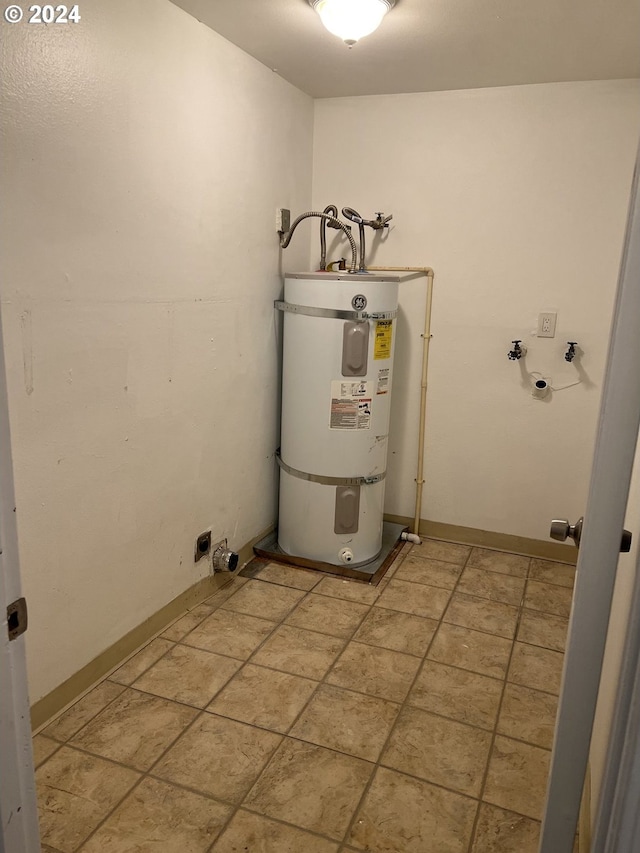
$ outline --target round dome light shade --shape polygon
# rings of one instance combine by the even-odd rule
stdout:
[[[309,0],[310,5],[317,11],[326,29],[350,45],[355,43],[361,38],[373,32],[380,24],[384,16],[394,6],[395,0]]]

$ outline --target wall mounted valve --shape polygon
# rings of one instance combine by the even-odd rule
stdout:
[[[569,348],[568,349],[564,356],[565,360],[569,363],[573,361],[576,356],[576,350],[577,342],[568,341]]]
[[[385,228],[389,228],[389,221],[393,218],[393,214],[385,217],[383,212],[376,212],[376,219],[369,223],[371,227],[377,230]]]
[[[393,218],[393,214],[385,217],[383,212],[376,212],[376,220],[366,220],[355,210],[349,207],[343,207],[342,214],[348,219],[357,224],[359,228],[360,250],[360,260],[358,270],[359,273],[366,273],[365,258],[365,236],[364,227],[367,226],[375,230],[381,230],[389,227],[389,221]]]
[[[508,352],[508,356],[509,360],[518,360],[523,357],[526,353],[526,347],[522,345],[521,339],[512,341],[513,349]]]

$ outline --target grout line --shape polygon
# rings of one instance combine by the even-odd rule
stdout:
[[[436,637],[448,604],[456,589],[471,553],[470,551],[462,567],[455,586],[450,592],[450,597],[438,622],[438,627],[432,636],[424,655],[422,664],[418,667],[415,675],[400,706],[396,718],[390,727],[386,738],[380,750],[374,769],[355,809],[346,832],[342,840],[343,845],[349,843],[349,837],[353,829],[357,817],[361,810],[368,795],[374,780],[381,766],[381,761],[394,734],[399,720],[403,713],[405,707],[409,707],[409,698],[420,675]],[[456,791],[459,796],[468,796]],[[430,784],[427,780],[421,779],[420,781]],[[410,776],[412,774],[404,774]]]
[[[526,590],[531,564],[531,560],[529,560],[526,579],[525,588],[523,592],[522,602],[519,608],[514,635],[504,677],[503,686],[499,702],[486,763],[480,787],[479,798],[480,802],[483,802],[492,758],[496,739],[498,735],[498,728],[508,682],[507,679],[513,657],[516,642],[519,631],[522,614],[524,610],[524,602],[526,599]],[[473,853],[473,848],[476,836],[480,814],[480,808],[478,808],[474,822],[470,839],[466,853]]]
[[[379,697],[350,688],[337,685],[329,685],[328,679],[338,662],[342,657],[348,645],[354,641],[355,635],[365,620],[370,614],[374,607],[381,610],[387,609],[392,612],[406,613],[406,611],[398,611],[393,608],[385,607],[378,607],[379,596],[374,603],[368,604],[334,596],[328,596],[320,592],[314,593],[330,600],[339,601],[366,607],[366,612],[362,616],[353,630],[348,637],[335,637],[335,635],[327,635],[322,632],[289,624],[286,621],[292,614],[314,591],[318,584],[308,590],[301,590],[296,587],[289,587],[285,584],[274,583],[270,581],[263,581],[263,583],[271,583],[276,586],[280,586],[304,593],[291,609],[278,621],[264,620],[273,623],[273,628],[252,652],[248,659],[232,658],[228,655],[222,655],[240,663],[240,666],[214,694],[205,708],[197,708],[185,702],[181,702],[165,697],[157,697],[197,712],[194,718],[171,742],[158,756],[147,771],[140,771],[125,764],[92,752],[84,748],[71,743],[71,738],[66,741],[59,741],[41,732],[44,736],[58,744],[57,749],[38,766],[41,767],[60,750],[63,746],[67,746],[71,749],[94,756],[102,760],[110,762],[131,771],[141,774],[140,778],[98,824],[81,844],[81,849],[107,820],[146,778],[153,778],[173,786],[187,790],[211,800],[233,806],[229,818],[221,828],[209,849],[211,851],[239,810],[243,808],[253,813],[258,814],[267,819],[287,826],[291,826],[297,829],[338,844],[345,845],[356,818],[370,789],[378,769],[381,765],[380,761],[397,726],[398,721],[406,707],[418,707],[411,704],[409,700],[412,690],[428,659],[428,655],[435,640],[439,629],[442,624],[451,624],[444,622],[444,618],[464,572],[467,567],[471,554],[471,550],[465,562],[462,566],[455,564],[460,570],[458,578],[453,588],[445,590],[449,593],[449,599],[441,617],[437,620],[432,617],[418,617],[438,624],[422,657],[405,652],[400,652],[394,649],[387,649],[383,646],[376,646],[372,643],[356,641],[372,648],[376,648],[398,654],[404,654],[412,658],[417,658],[423,660],[419,666],[403,701],[399,703],[383,697]],[[233,678],[240,673],[247,663],[277,672],[287,672],[267,665],[253,663],[253,657],[268,640],[272,637],[274,632],[283,625],[318,634],[322,636],[329,636],[336,640],[342,641],[343,645],[341,650],[320,680],[292,673],[286,673],[315,683],[315,687],[297,715],[286,731],[290,731],[305,712],[320,688],[326,684],[334,688],[381,700],[397,706],[397,714],[379,754],[377,761],[373,762],[363,758],[333,748],[315,744],[282,732],[275,732],[271,729],[242,721],[208,710],[208,706],[225,688]],[[252,807],[242,805],[250,792],[270,766],[276,754],[280,750],[285,738],[302,743],[331,751],[372,765],[372,771],[358,803],[354,811],[345,835],[341,841],[311,830],[300,827],[295,824],[291,824],[269,815],[263,815],[259,812],[254,812]],[[188,731],[202,718],[204,714],[208,714],[221,717],[271,734],[280,737],[280,742],[256,779],[252,784],[240,803],[232,804],[213,796],[166,779],[154,775],[153,771],[165,756]],[[492,739],[478,798],[472,797],[457,790],[448,788],[417,776],[390,768],[393,772],[397,772],[431,785],[450,791],[459,796],[477,800],[478,806],[469,844],[469,851],[473,844],[477,827],[479,815],[479,806],[486,787],[489,766],[496,736],[499,734],[497,730],[505,694],[507,683],[517,683],[508,681],[508,675],[515,648],[515,642],[523,642],[517,639],[521,620],[525,610],[530,609],[535,613],[539,612],[546,613],[546,611],[538,611],[524,607],[530,578],[531,558],[529,558],[529,566],[520,604],[517,608],[518,612],[515,635],[511,642],[511,649],[505,673],[502,679],[493,679],[503,681],[503,687],[493,732]],[[114,702],[124,694],[126,690],[134,690],[145,695],[158,696],[158,694],[152,694],[134,687],[135,681],[140,678],[168,654],[179,643],[191,648],[185,641],[187,637],[207,619],[209,615],[219,609],[227,609],[223,606],[242,588],[249,579],[245,579],[244,583],[240,585],[238,590],[234,591],[230,596],[226,597],[217,607],[208,603],[210,599],[201,603],[211,608],[211,612],[205,615],[181,640],[175,641],[162,637],[160,633],[149,641],[118,667],[123,666],[155,639],[160,638],[172,644],[170,648],[147,668],[141,672],[131,684],[125,685],[110,681],[109,676],[105,676],[99,684],[109,680],[108,682],[124,688],[116,697],[101,708],[90,718],[71,737],[76,738],[88,724],[94,720]],[[381,581],[389,580],[394,576],[387,573],[393,569],[393,574],[413,548],[404,549],[398,554]],[[447,717],[441,714],[434,714],[445,719],[479,730],[487,734],[487,729]],[[546,747],[542,747],[538,744],[533,744],[508,735],[503,736],[518,742],[537,747],[544,750],[549,751]],[[530,643],[523,643],[535,648],[547,649],[548,647],[540,646]],[[503,639],[498,635],[482,631],[478,632]],[[244,615],[248,615],[254,618],[264,618],[256,617],[252,614],[243,614],[236,611],[228,611]],[[183,616],[179,617],[174,621],[184,618],[191,611],[187,610]],[[494,572],[494,574],[509,577],[513,577],[500,572]],[[434,588],[432,584],[418,584],[417,585]],[[545,691],[538,691],[543,693],[557,697],[557,694],[549,693]],[[562,619],[566,618],[555,614],[547,614]],[[561,654],[559,650],[549,648],[549,650]],[[436,664],[445,665],[437,661],[429,661]],[[536,820],[526,815],[521,815],[531,820]],[[507,602],[495,602],[511,606]],[[419,709],[429,713],[435,713],[424,709]],[[497,553],[510,553],[497,550]],[[568,588],[558,584],[559,588]],[[462,667],[453,666],[457,669],[463,669]],[[261,578],[250,578],[258,581]],[[209,652],[208,648],[201,651]],[[332,575],[322,575],[332,578]],[[527,688],[535,691],[537,688]],[[483,600],[481,596],[474,596]],[[481,571],[490,571],[485,568]],[[413,581],[404,581],[409,584]],[[486,599],[491,602],[495,599]],[[467,630],[476,630],[468,627]],[[406,614],[416,616],[418,614]],[[52,722],[60,718],[56,717]],[[111,674],[118,670],[114,669]],[[473,672],[473,670],[463,670]],[[528,687],[526,684],[521,686]],[[167,630],[166,626],[163,631]],[[467,626],[459,626],[465,628]]]
[[[356,632],[373,607],[373,605],[369,605],[366,612],[362,616],[346,638],[342,649],[325,673],[321,681],[319,681],[317,686],[300,712],[287,731],[290,731],[304,712],[314,696],[316,695],[320,686],[327,684],[327,679],[335,667],[337,663],[341,658]],[[282,746],[282,744],[289,735],[285,735],[282,742],[276,749],[270,759],[255,780],[250,790],[243,799],[244,804],[249,794],[258,783],[262,777],[268,770]],[[290,738],[308,746],[315,746],[321,749],[328,749],[327,747],[323,747],[295,738]],[[375,767],[374,763],[352,756],[348,756],[355,760],[364,761]],[[343,844],[341,840],[331,839],[339,845]],[[372,770],[370,779],[376,771]],[[303,599],[298,604],[299,607],[305,599]],[[310,590],[305,598],[311,595]],[[336,753],[338,750],[328,750]],[[329,599],[336,601],[340,599]],[[352,604],[353,602],[347,602]]]
[[[142,783],[146,777],[146,775],[141,775],[139,779],[134,784],[118,801],[113,808],[112,807],[104,817],[92,830],[79,847],[75,848],[77,851],[81,851],[97,832],[123,803]],[[130,770],[132,768],[126,768]]]
[[[70,737],[65,740],[59,740],[55,737],[51,735],[44,735],[50,739],[54,740],[62,745],[69,744],[73,738],[77,737],[80,733],[104,711],[112,705],[116,700],[120,698],[127,689],[126,685],[117,684],[114,682],[108,682],[122,688],[121,692],[103,706],[92,716],[83,723]],[[63,715],[58,716],[51,722],[57,722]],[[106,679],[93,688],[94,690],[108,679]],[[43,729],[39,734],[45,734]],[[74,706],[66,710],[70,711]],[[82,698],[89,695],[85,694]],[[78,702],[83,701],[80,698]]]
[[[328,840],[335,844],[348,843],[259,811],[243,801],[237,803],[223,798],[181,782],[161,776],[154,771],[159,763],[187,731],[194,726],[206,711],[201,711],[158,757],[149,769],[145,771],[90,751],[84,747],[69,745],[72,750],[117,766],[125,770],[139,774],[140,778],[129,790],[82,843],[86,844],[95,833],[122,804],[127,797],[147,778],[157,781],[223,805],[232,807],[233,812],[214,842],[218,840],[235,813],[241,809],[273,821]],[[253,725],[233,720],[239,723],[279,737],[283,743],[286,739],[295,740],[306,745],[315,746],[369,764],[377,766],[378,762],[373,762],[332,748],[314,744],[297,738]],[[398,771],[380,764],[384,768],[462,797],[479,802],[478,798],[404,771]],[[511,809],[513,813],[539,823],[535,819]],[[254,781],[249,790],[253,789]]]
[[[219,838],[224,834],[242,806],[251,791],[268,768],[284,742],[286,735],[282,733],[278,733],[281,738],[280,742],[271,755],[257,776],[253,781],[248,790],[232,810],[227,821],[223,825],[218,835],[206,852],[212,851]],[[240,673],[243,668],[262,647],[278,628],[285,624],[285,620],[311,595],[311,590],[301,591],[305,593],[287,613],[283,616],[281,620],[275,624],[273,629],[252,652],[250,656],[237,671],[236,675]],[[317,685],[310,694],[309,701],[317,690]],[[297,721],[297,717],[289,728],[290,729]],[[260,728],[254,725],[253,728]]]
[[[198,709],[191,705],[164,697],[157,697],[157,694],[152,694],[134,687],[133,683],[140,678],[168,654],[178,644],[166,638],[162,638],[172,645],[164,654],[138,675],[132,684],[124,685],[110,681],[108,682],[123,688],[119,694],[102,708],[75,732],[71,737],[74,738],[91,722],[110,705],[123,695],[128,690],[133,690],[144,695],[149,695],[187,707],[191,710],[196,710],[196,714],[192,721],[185,727],[178,734],[156,758],[148,770],[144,771],[131,767],[123,763],[116,762],[101,755],[91,752],[87,749],[81,748],[71,744],[70,740],[61,742],[53,738],[48,738],[59,744],[59,747],[43,762],[41,766],[45,764],[50,758],[64,746],[68,746],[72,749],[102,760],[109,761],[130,771],[139,773],[140,777],[137,781],[113,807],[107,813],[83,841],[80,847],[83,847],[105,823],[122,804],[127,797],[147,778],[160,778],[153,775],[153,770],[166,755],[187,732],[202,718],[205,713],[212,714],[212,712],[207,711],[206,708]],[[252,655],[256,653],[261,646],[271,637],[274,631],[283,624],[285,619],[311,594],[311,590],[296,590],[305,593],[284,615],[279,621],[273,623],[274,627],[253,652]],[[214,612],[219,609],[226,609],[222,606],[241,589],[245,586],[246,581],[233,593],[224,599],[218,607],[211,607],[211,611],[189,632],[182,638],[183,640],[194,630],[201,625],[203,621]],[[208,702],[209,705],[227,685],[235,675],[239,674],[248,661],[244,659],[236,672],[232,674],[218,690],[214,694]],[[228,821],[222,827],[211,846],[210,850],[225,830],[241,806],[242,802],[238,804],[230,804],[235,806],[230,813]],[[281,733],[275,733],[271,730],[264,730],[281,737],[280,743],[263,769],[251,786],[249,790],[251,790],[269,765],[275,754],[284,740],[285,735]],[[110,675],[134,657],[154,640],[160,637],[160,631],[157,636],[152,638],[143,646],[109,674]],[[315,694],[321,682],[318,682],[317,685],[311,693],[309,698],[288,730],[293,727],[297,721],[298,717],[303,713],[311,699]],[[346,645],[355,632],[359,627],[365,616],[364,614],[348,638],[346,638],[343,646],[343,650]],[[103,683],[109,680],[108,675],[98,683]],[[183,615],[174,620],[176,622],[190,611],[186,611]],[[175,784],[164,779],[160,780],[168,784]],[[194,792],[203,796],[202,792],[194,790]],[[240,721],[232,720],[235,722],[241,722],[245,725],[251,725]],[[217,798],[210,797],[218,802]],[[251,614],[240,614],[243,615],[253,615]],[[167,630],[168,626],[162,629]],[[256,729],[261,727],[253,726]],[[246,799],[248,792],[243,799]],[[238,611],[228,611],[232,613]],[[272,620],[263,620],[267,622]],[[335,658],[337,660],[340,655]]]
[[[127,683],[112,681],[110,676],[108,680],[112,683],[129,689],[138,680],[170,653],[177,644],[174,641],[164,640],[172,645],[164,653],[134,677],[131,682]]]
[[[167,780],[152,775],[152,771],[168,752],[188,730],[192,728],[198,720],[202,717],[203,710],[190,721],[155,759],[147,770],[140,770],[114,761],[122,766],[141,774],[139,779],[133,787],[127,792],[98,824],[84,841],[78,850],[80,850],[98,831],[131,794],[148,778],[155,778],[168,784]],[[95,756],[97,755],[85,749],[79,750]],[[103,756],[98,755],[97,758],[103,758]]]
[[[340,845],[340,841],[328,835],[320,833],[312,829],[302,827],[279,818],[260,812],[248,805],[241,805],[235,810],[234,815],[243,810],[251,814],[285,827],[290,828],[334,844]],[[230,823],[230,820],[219,834],[211,847],[207,848],[207,853],[215,848],[216,844]]]

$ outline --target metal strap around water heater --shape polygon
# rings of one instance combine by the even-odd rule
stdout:
[[[287,473],[300,479],[325,485],[336,486],[354,486],[375,484],[384,480],[386,476],[386,472],[377,475],[366,477],[334,477],[311,474],[312,473],[303,472],[288,465],[282,460],[280,450],[276,450],[276,457],[279,467]]]
[[[391,311],[381,312],[371,312],[323,308],[300,305],[283,301],[274,301],[275,308],[280,311],[317,317],[356,321],[373,320],[392,320],[396,318],[398,313],[397,308]]]

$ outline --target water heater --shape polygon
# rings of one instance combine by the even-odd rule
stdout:
[[[399,277],[340,273],[298,273],[285,276],[284,300],[275,304],[284,313],[282,408],[278,545],[286,554],[336,565],[362,565],[376,558],[382,547],[384,494],[398,296]]]

